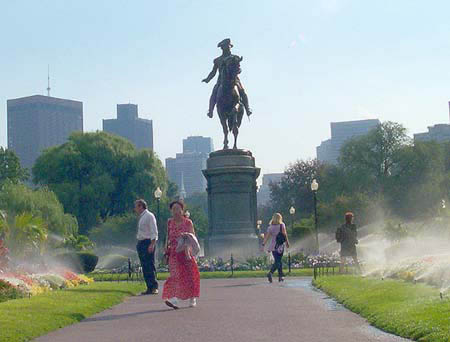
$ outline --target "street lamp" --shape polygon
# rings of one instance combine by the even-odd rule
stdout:
[[[257,220],[257,227],[256,227],[258,239],[261,245],[264,240],[264,236],[261,232],[261,230],[262,220]],[[262,244],[260,247],[262,248]]]
[[[316,246],[317,254],[319,254],[319,247],[318,230],[318,226],[317,207],[317,196],[316,196],[319,186],[319,185],[316,180],[314,178],[311,184],[311,189],[313,193],[314,205],[314,215],[316,242]]]
[[[289,212],[291,216],[291,220],[292,230],[294,227],[294,215],[296,211],[296,210],[292,205],[291,208],[290,207]]]
[[[292,205],[290,209],[289,208],[289,212],[291,216],[292,233],[293,233],[294,225],[294,216],[296,211],[294,207]],[[288,254],[288,268],[290,274],[291,272],[291,260],[290,251]]]
[[[157,224],[159,227],[160,210],[160,200],[162,196],[162,192],[160,188],[161,187],[157,187],[155,191],[154,192],[154,197],[156,198],[157,202]]]

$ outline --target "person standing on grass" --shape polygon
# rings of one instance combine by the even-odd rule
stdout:
[[[263,249],[266,244],[269,238],[271,238],[271,242],[269,246],[268,251],[273,253],[274,262],[267,276],[270,283],[272,283],[272,276],[276,269],[278,272],[278,276],[279,282],[284,281],[284,277],[282,267],[282,259],[284,251],[284,246],[289,247],[289,242],[285,224],[283,222],[281,213],[275,213],[272,218],[263,242]]]
[[[184,215],[184,204],[179,201],[173,201],[169,207],[172,213],[172,218],[169,219],[167,225],[167,237],[165,254],[168,259],[169,270],[170,274],[169,277],[164,284],[162,297],[166,305],[174,309],[179,309],[178,300],[189,300],[189,307],[196,307],[196,300],[200,295],[200,275],[196,260],[189,249],[184,249],[177,251],[177,247],[181,239],[187,234],[195,235],[195,233],[192,221]]]
[[[134,210],[138,217],[137,245],[136,248],[140,261],[147,290],[141,293],[143,295],[154,294],[158,294],[158,283],[156,279],[155,256],[156,243],[158,239],[158,230],[156,220],[154,214],[147,209],[147,203],[142,198],[135,201]]]
[[[357,230],[356,226],[353,222],[354,216],[352,212],[347,212],[345,215],[345,223],[338,228],[336,232],[336,241],[341,244],[340,257],[340,263],[339,272],[343,274],[346,256],[347,257],[351,256],[358,271],[360,272],[361,270],[357,257],[356,244],[358,244],[357,235]]]

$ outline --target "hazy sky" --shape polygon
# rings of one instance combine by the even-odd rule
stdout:
[[[216,43],[229,36],[234,44],[233,52],[243,56],[241,79],[246,88],[254,115],[242,123],[239,147],[251,149],[263,173],[283,171],[286,166],[297,159],[315,157],[315,147],[330,136],[329,122],[373,118],[400,122],[408,128],[410,134],[425,131],[427,126],[439,123],[449,123],[448,102],[450,98],[450,1],[379,0],[239,1],[83,1],[17,1],[0,0],[0,7],[0,145],[6,146],[6,100],[36,94],[46,94],[47,67],[50,63],[52,96],[80,100],[84,105],[84,131],[102,130],[102,118],[115,118],[117,103],[138,103],[140,117],[153,119],[155,151],[163,159],[182,151],[182,139],[190,135],[212,136],[216,148],[220,148],[223,139],[218,118],[209,119],[206,115],[209,97],[215,80],[207,84],[200,82],[211,70],[213,59],[221,53]]]

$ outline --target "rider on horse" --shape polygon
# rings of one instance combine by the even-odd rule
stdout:
[[[222,80],[224,69],[226,59],[233,55],[231,53],[231,49],[233,46],[230,39],[228,37],[216,45],[222,49],[222,55],[214,59],[214,64],[213,68],[208,77],[201,81],[207,83],[216,75],[217,69],[219,72],[219,74],[217,82],[213,89],[211,97],[210,96],[209,110],[207,115],[212,119],[214,108],[217,102],[217,94],[219,86]],[[238,76],[237,78],[236,85],[237,85],[241,99],[246,111],[248,116],[249,116],[253,113],[249,107],[247,94],[246,93]]]

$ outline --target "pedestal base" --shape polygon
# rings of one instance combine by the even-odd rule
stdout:
[[[231,252],[236,259],[245,258],[259,253],[258,239],[256,233],[257,210],[256,205],[256,180],[261,170],[255,167],[255,160],[250,151],[232,149],[213,152],[207,161],[207,169],[202,171],[207,180],[209,219],[209,235],[207,247],[207,257],[221,257],[229,260]]]

